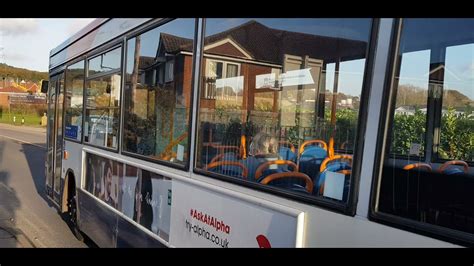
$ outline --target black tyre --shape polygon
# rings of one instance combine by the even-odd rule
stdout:
[[[69,197],[67,205],[68,205],[68,213],[67,211],[66,221],[76,238],[80,241],[84,241],[84,237],[79,229],[77,222],[77,209],[76,196],[75,191],[73,191],[71,196]]]

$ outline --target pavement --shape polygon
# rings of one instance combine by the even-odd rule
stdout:
[[[85,243],[78,241],[45,194],[44,162],[46,157],[46,128],[9,125],[0,123],[0,247],[88,247]]]
[[[21,230],[14,225],[10,219],[4,219],[0,221],[0,248],[32,248],[37,247]]]
[[[31,248],[37,246],[27,237],[26,237],[22,230],[15,225],[13,217],[10,217],[3,212],[0,215],[0,248],[16,248],[20,247],[25,248]],[[46,128],[33,127],[27,126],[14,125],[4,124],[0,124],[0,134],[5,133],[6,130],[10,131],[13,130],[22,130],[39,133],[46,134]],[[2,183],[0,183],[0,192],[4,191],[11,192],[9,188]],[[2,202],[6,202],[9,200],[0,196],[2,198]],[[5,193],[0,193],[2,196]]]

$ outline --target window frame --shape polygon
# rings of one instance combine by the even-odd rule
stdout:
[[[125,150],[123,145],[124,135],[124,122],[120,126],[121,131],[120,134],[120,153],[123,155],[161,165],[188,172],[190,168],[190,157],[192,142],[191,144],[192,122],[192,117],[194,94],[195,86],[196,86],[195,82],[196,52],[198,45],[197,40],[200,33],[198,27],[199,19],[194,17],[194,27],[193,44],[191,77],[190,104],[188,114],[188,131],[187,129],[188,137],[187,136],[188,147],[184,149],[188,154],[186,160],[184,160],[184,164],[175,163],[168,161],[151,158],[147,156],[131,152]],[[149,25],[132,34],[128,35],[124,38],[123,50],[122,69],[123,76],[122,77],[122,89],[121,93],[122,97],[122,121],[124,120],[125,114],[124,110],[125,106],[125,99],[124,86],[125,82],[127,57],[128,41],[150,31],[160,27],[179,18],[165,18]],[[175,67],[176,62],[172,63]],[[164,73],[165,79],[166,77],[166,73]]]
[[[123,67],[124,63],[123,56],[123,49],[124,47],[122,38],[119,39],[97,49],[86,55],[85,60],[85,68],[84,91],[84,96],[83,111],[83,133],[86,120],[87,100],[87,82],[94,79],[103,77],[110,76],[117,73],[121,75],[120,82],[121,80],[120,89],[120,98],[119,115],[118,117],[119,123],[117,135],[117,147],[115,148],[104,146],[99,145],[95,145],[85,141],[85,133],[82,134],[82,143],[88,146],[98,148],[116,153],[119,153],[120,143],[121,126],[122,106],[123,74]],[[118,48],[121,49],[121,63],[120,68],[110,71],[100,73],[89,76],[89,60],[108,52]]]
[[[397,73],[397,65],[400,59],[397,55],[399,51],[403,25],[403,19],[395,19],[394,26],[390,42],[387,71],[384,83],[379,125],[378,131],[382,132],[375,141],[376,148],[369,204],[369,209],[368,216],[369,220],[385,225],[417,234],[452,243],[461,245],[474,246],[474,234],[432,224],[426,223],[379,211],[378,206],[381,179],[382,179],[384,159],[395,159],[386,155],[390,148],[390,133],[383,134],[384,130],[388,130],[393,123],[393,115],[395,110],[396,92],[397,91],[394,85],[394,80]],[[439,163],[432,158],[429,162]],[[388,141],[384,145],[384,140]]]
[[[364,68],[363,79],[361,91],[361,99],[360,108],[358,112],[358,119],[353,157],[352,172],[347,202],[338,202],[329,199],[307,195],[300,194],[279,188],[267,186],[212,172],[196,167],[196,160],[199,148],[197,138],[194,144],[194,151],[193,172],[200,175],[242,186],[243,188],[252,189],[259,192],[264,192],[290,200],[294,200],[314,206],[323,208],[350,216],[355,216],[356,212],[359,188],[360,176],[363,154],[364,134],[367,122],[368,112],[368,104],[371,87],[371,82],[374,64],[380,19],[372,17],[369,31],[370,33],[368,40]],[[200,56],[199,76],[198,80],[199,84],[197,86],[199,98],[197,102],[197,116],[199,117],[201,95],[203,88],[201,83],[203,66],[203,52]],[[201,47],[204,47],[205,31],[207,20],[203,19]],[[198,136],[199,128],[199,120],[197,119],[194,135]]]
[[[82,111],[81,134],[80,140],[70,138],[66,136],[64,136],[65,140],[71,141],[79,144],[83,144],[83,140],[84,118],[85,113],[84,110],[84,106],[85,100],[84,96],[86,92],[85,88],[86,80],[86,59],[83,55],[69,62],[64,69],[65,77],[65,93],[66,93],[68,89],[67,84],[67,71],[69,67],[81,61],[84,61],[84,74],[83,85],[82,92],[83,90],[82,105],[83,106]],[[64,112],[64,131],[66,125],[65,121],[66,115],[66,108],[65,107]],[[66,105],[66,103],[63,104]]]

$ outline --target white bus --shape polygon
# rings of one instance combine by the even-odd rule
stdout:
[[[50,52],[49,70],[46,181],[47,194],[68,219],[78,237],[86,235],[101,247],[432,247],[473,246],[474,242],[474,33],[474,19],[365,19],[267,18],[263,19],[180,18],[176,19],[97,19]]]

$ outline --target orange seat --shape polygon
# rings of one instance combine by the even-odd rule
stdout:
[[[329,162],[335,161],[338,160],[350,160],[352,165],[352,156],[350,155],[336,155],[331,158],[329,157],[324,160],[321,165],[320,172],[323,172],[326,168]]]
[[[438,172],[443,173],[449,166],[454,165],[459,165],[463,166],[464,173],[467,174],[469,170],[469,166],[465,161],[459,160],[451,160],[453,161],[448,161],[444,163],[444,164],[439,167]]]
[[[411,163],[413,164],[409,164],[403,167],[403,170],[411,170],[417,168],[424,168],[430,171],[432,171],[432,169],[431,165],[424,163]]]
[[[298,153],[299,157],[304,151],[305,146],[312,144],[319,144],[321,145],[323,149],[327,151],[328,147],[326,143],[322,140],[308,140],[303,143],[299,149],[299,155]]]
[[[352,155],[334,155],[332,158],[328,157],[322,163],[320,169],[320,173],[317,180],[316,185],[319,195],[324,195],[324,186],[326,179],[327,172],[335,172],[343,174],[346,176],[351,175],[352,159]],[[333,162],[342,160],[347,160],[351,162],[349,164],[345,163],[334,164]],[[347,195],[348,189],[343,192]]]
[[[271,182],[277,180],[287,178],[292,178],[301,179],[306,182],[304,183],[306,184],[305,189],[311,194],[313,190],[313,182],[309,176],[303,173],[295,172],[285,172],[281,173],[275,173],[268,176],[261,180],[260,183],[266,185]]]

